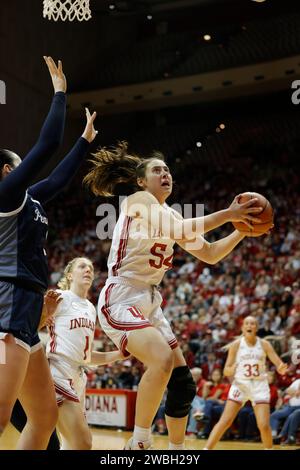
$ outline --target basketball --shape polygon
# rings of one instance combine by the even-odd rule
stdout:
[[[250,230],[248,226],[242,222],[233,222],[234,227],[239,231],[249,236],[256,237],[261,235],[267,233],[273,224],[273,219],[274,215],[273,213],[273,209],[269,201],[262,195],[258,193],[252,192],[245,192],[238,197],[238,203],[241,204],[246,202],[254,198],[258,199],[256,203],[250,207],[262,207],[263,209],[261,213],[255,215],[256,218],[260,219],[260,223],[254,222],[252,224],[254,229]]]

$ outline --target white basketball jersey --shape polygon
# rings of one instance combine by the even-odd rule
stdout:
[[[62,356],[67,359],[80,365],[90,362],[92,343],[94,336],[96,317],[96,311],[94,306],[89,300],[79,297],[69,290],[63,291],[58,290],[63,298],[58,307],[55,317],[55,322],[54,326],[49,328],[50,332],[50,340],[48,341],[46,351],[47,357],[56,359]]]
[[[161,281],[166,271],[172,268],[173,251],[174,241],[165,237],[155,229],[151,229],[150,236],[146,232],[141,226],[139,218],[134,218],[127,216],[122,211],[114,230],[112,242],[108,260],[109,277],[120,276],[137,280],[142,281],[150,285],[158,285]],[[174,211],[170,207],[165,204],[164,207],[169,211]]]
[[[261,380],[266,378],[265,364],[266,360],[266,354],[263,348],[260,338],[257,338],[254,346],[248,346],[244,337],[241,337],[240,343],[236,358],[237,367],[235,375],[235,380]]]

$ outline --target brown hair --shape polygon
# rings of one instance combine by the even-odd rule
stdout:
[[[118,192],[116,188],[119,185],[125,185],[130,186],[131,193],[141,188],[137,185],[137,178],[141,178],[145,177],[147,166],[149,162],[155,159],[159,159],[164,160],[164,155],[159,152],[153,152],[150,157],[143,159],[137,155],[128,153],[128,143],[125,141],[121,141],[116,146],[109,149],[105,147],[102,148],[92,155],[94,158],[90,160],[93,166],[89,173],[83,178],[83,183],[87,185],[96,196],[115,196]]]

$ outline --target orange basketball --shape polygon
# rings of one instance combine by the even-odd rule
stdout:
[[[273,220],[274,216],[272,207],[269,201],[262,195],[258,193],[252,192],[245,192],[239,196],[238,201],[241,204],[246,202],[254,198],[259,200],[250,207],[262,207],[263,209],[261,213],[257,214],[253,214],[255,217],[260,219],[260,223],[254,222],[250,223],[253,225],[253,230],[250,230],[249,227],[242,222],[233,222],[234,227],[241,232],[249,236],[256,237],[268,232],[273,224]]]

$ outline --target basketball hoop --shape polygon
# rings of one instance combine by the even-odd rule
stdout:
[[[43,17],[52,20],[56,21],[60,20],[65,21],[73,21],[76,19],[79,21],[87,21],[91,19],[90,0],[43,0]]]

